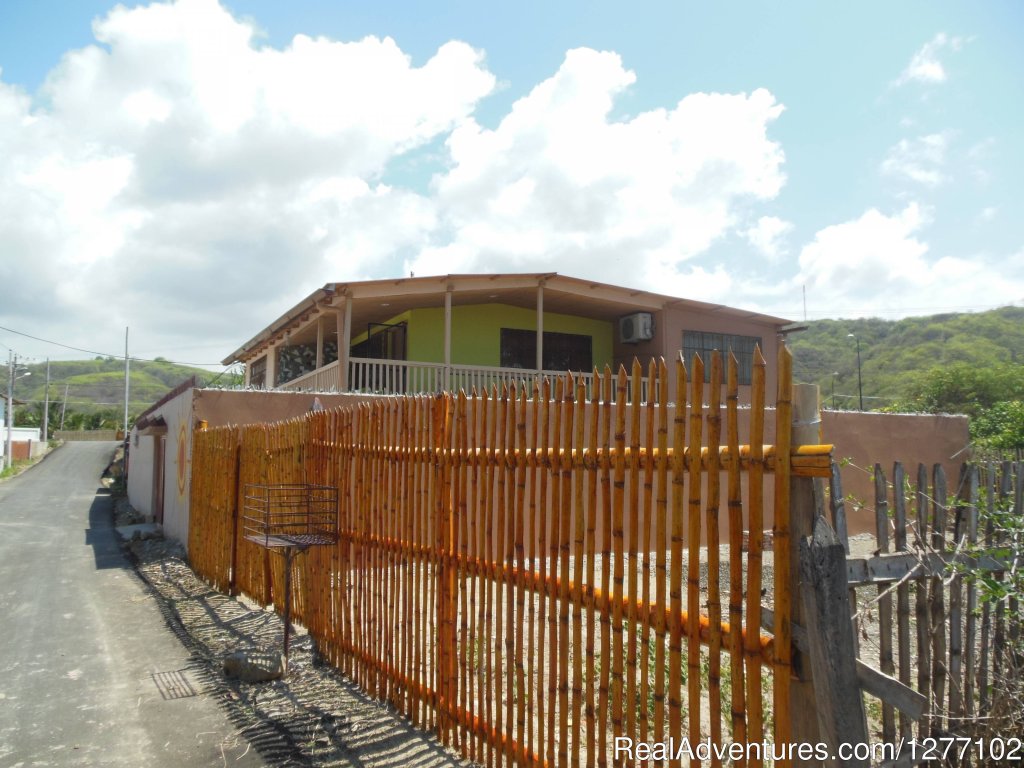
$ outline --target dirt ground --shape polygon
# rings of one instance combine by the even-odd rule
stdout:
[[[224,678],[221,667],[224,655],[236,650],[280,650],[283,642],[283,625],[278,615],[210,590],[180,558],[180,548],[161,539],[130,542],[140,575],[148,583],[169,625],[193,656],[195,676],[202,681],[202,693],[217,698],[242,736],[257,747],[268,763],[277,766],[401,766],[405,768],[426,768],[470,765],[427,734],[412,727],[389,708],[369,698],[329,668],[312,664],[309,638],[301,632],[291,643],[289,672],[285,679],[260,683],[246,683]]]

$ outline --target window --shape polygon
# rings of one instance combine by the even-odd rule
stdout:
[[[543,332],[543,370],[562,371],[588,372],[592,371],[592,337],[585,335],[550,332]],[[516,329],[501,328],[501,367],[532,369],[536,366],[536,331]]]
[[[265,388],[267,384],[266,378],[267,358],[264,356],[251,363],[250,368],[250,386],[254,388]]]
[[[737,358],[737,375],[739,384],[747,385],[751,384],[753,365],[753,353],[756,346],[763,345],[760,337],[696,331],[683,331],[683,353],[686,364],[690,366],[693,354],[698,354],[705,363],[705,383],[710,381],[710,362],[711,352],[717,350],[723,352],[723,364],[727,362],[727,355],[731,352]],[[723,376],[725,375],[725,369],[723,365]]]

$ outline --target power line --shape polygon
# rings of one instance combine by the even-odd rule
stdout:
[[[76,351],[88,354],[120,359],[124,359],[124,355],[115,355],[82,348],[42,338],[6,327],[0,326],[0,330],[8,332],[41,342]],[[130,360],[139,362],[160,363],[191,366],[222,367],[222,363],[208,363],[173,361],[164,359],[159,360],[144,358],[130,357]]]

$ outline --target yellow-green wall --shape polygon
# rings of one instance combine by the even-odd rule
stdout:
[[[452,307],[452,360],[454,364],[489,366],[500,366],[500,333],[502,328],[513,328],[523,330],[536,330],[536,310],[500,304],[478,305]],[[440,306],[413,310],[389,320],[389,323],[408,322],[407,341],[407,357],[409,361],[428,362],[444,362],[444,310]],[[553,313],[544,313],[544,331],[586,335],[592,338],[593,364],[601,368],[612,363],[613,326],[611,322]]]

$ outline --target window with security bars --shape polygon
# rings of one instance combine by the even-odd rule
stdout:
[[[693,354],[698,354],[705,363],[705,382],[710,382],[710,362],[711,352],[717,350],[723,353],[723,364],[727,363],[727,355],[731,352],[737,358],[737,368],[738,384],[750,385],[752,377],[754,347],[763,344],[760,337],[696,331],[683,331],[683,351],[685,363],[690,366]],[[723,366],[723,377],[725,371]]]

